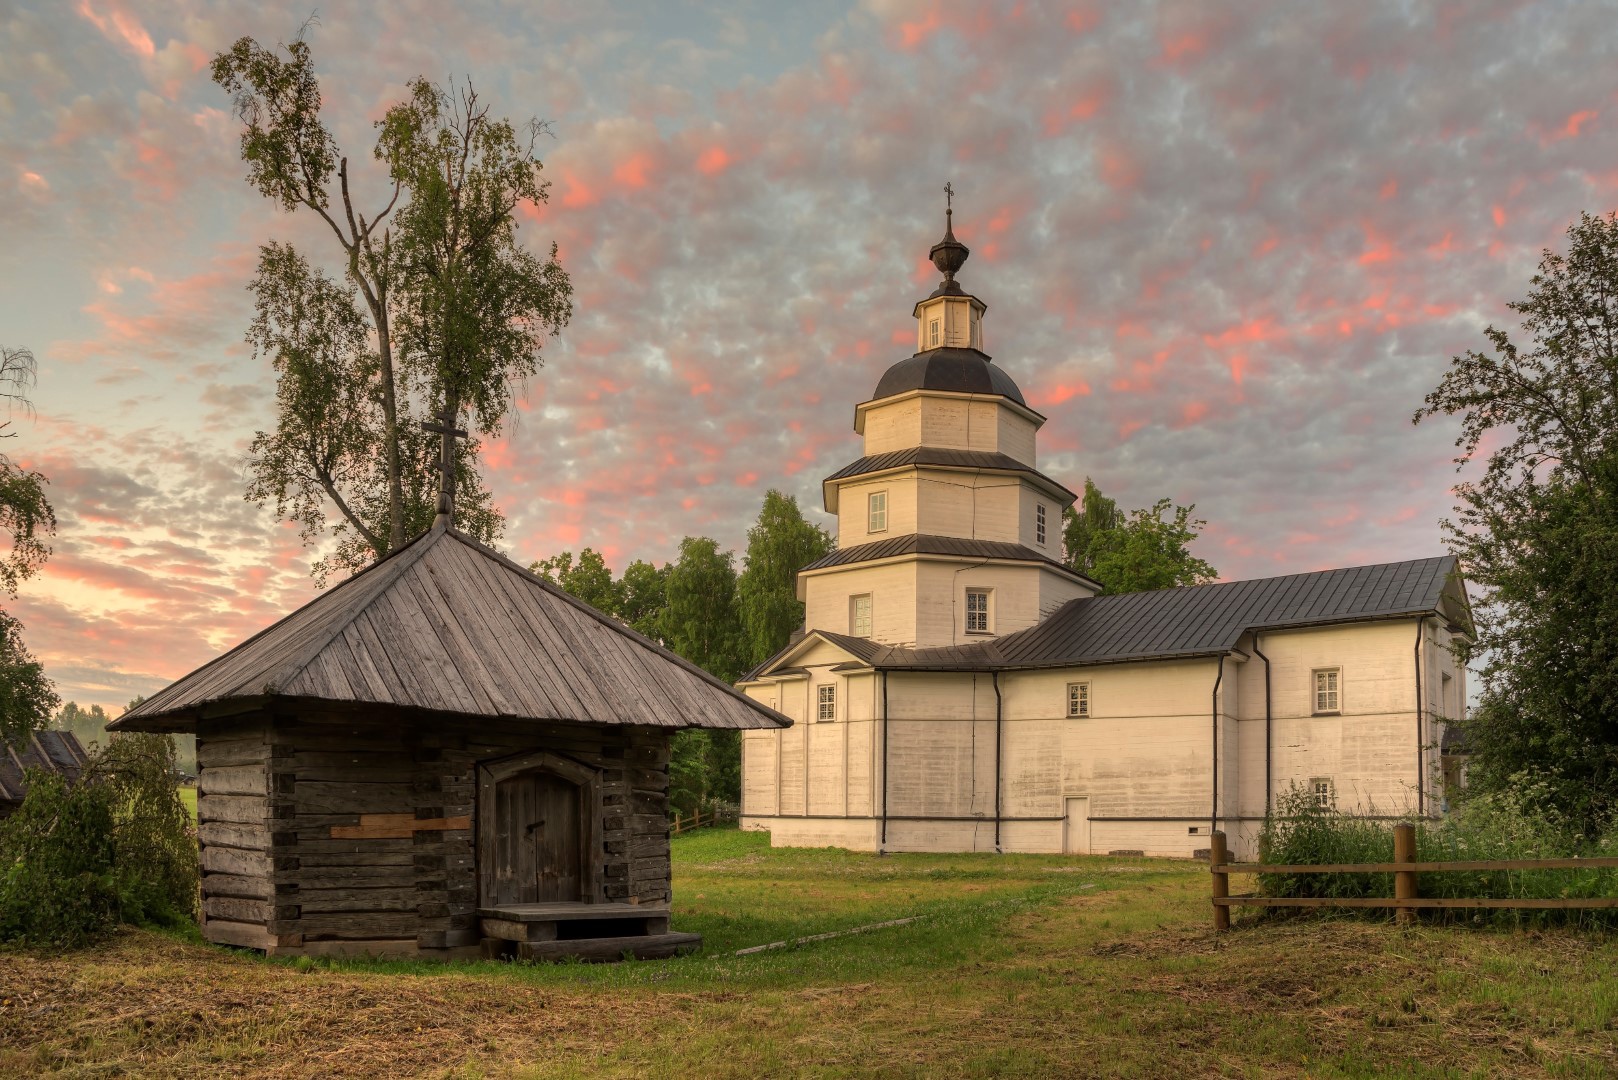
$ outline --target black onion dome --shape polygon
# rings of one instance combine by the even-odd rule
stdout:
[[[991,363],[988,356],[978,350],[969,348],[943,347],[916,354],[893,365],[884,373],[873,395],[873,400],[894,396],[914,390],[930,390],[1003,396],[1026,408],[1027,404],[1017,386],[1008,374]]]

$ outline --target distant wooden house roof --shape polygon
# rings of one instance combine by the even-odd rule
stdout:
[[[87,761],[87,756],[75,735],[71,731],[33,731],[26,743],[13,747],[0,742],[0,817],[21,803],[26,793],[26,769],[39,769],[60,774],[70,783],[76,781]]]
[[[790,721],[458,531],[437,525],[415,541],[320,596],[287,617],[134,707],[109,726],[115,730],[190,731],[198,719],[275,698],[392,706],[455,714],[595,724],[745,729],[787,727]]]

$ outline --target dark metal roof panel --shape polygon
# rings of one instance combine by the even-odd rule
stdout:
[[[925,554],[1044,563],[1081,577],[1077,572],[1046,555],[1020,544],[925,534],[910,533],[891,537],[869,543],[836,550],[801,568],[800,573],[859,562],[873,561],[911,554]]]
[[[1063,485],[1028,465],[1004,453],[920,446],[860,458],[825,478],[824,483],[910,466],[934,466],[951,468],[978,469],[1025,473],[1061,490],[1076,499],[1077,495]]]
[[[962,670],[983,670],[997,667],[1060,666],[1138,659],[1212,655],[1232,649],[1246,631],[1416,615],[1436,610],[1449,577],[1456,571],[1453,558],[1444,557],[1200,586],[1072,600],[1036,626],[985,643],[949,649],[893,650],[876,664],[880,667],[955,667]]]
[[[1003,396],[1026,408],[1026,403],[1018,387],[1006,372],[992,363],[987,355],[976,349],[945,347],[922,352],[895,363],[882,376],[871,400],[876,400],[920,389]]]

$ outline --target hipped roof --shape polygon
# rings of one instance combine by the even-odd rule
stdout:
[[[124,730],[187,731],[205,711],[226,711],[229,703],[281,697],[342,704],[369,704],[474,716],[595,724],[746,729],[785,727],[792,722],[456,530],[439,526],[123,714],[111,727]]]

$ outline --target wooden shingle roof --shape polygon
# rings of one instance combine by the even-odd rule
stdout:
[[[27,791],[26,769],[40,769],[61,774],[70,784],[76,782],[88,759],[76,736],[69,731],[46,730],[32,732],[26,741],[15,747],[0,742],[0,811],[21,803]]]
[[[237,701],[279,697],[348,704],[371,704],[476,716],[664,727],[775,728],[792,722],[461,533],[439,526],[126,712],[110,727],[123,730],[189,730],[201,713]]]

